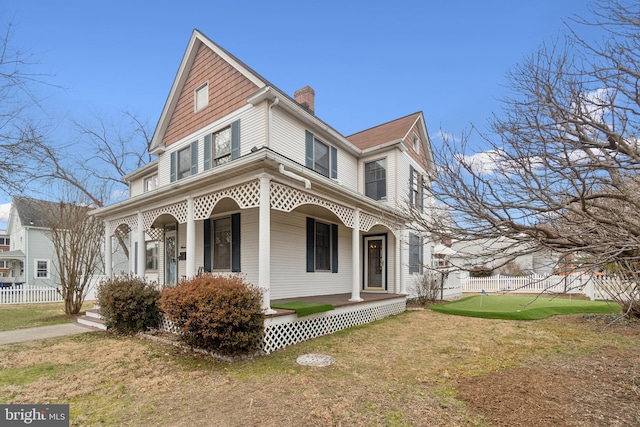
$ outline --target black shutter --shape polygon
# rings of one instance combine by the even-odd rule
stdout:
[[[231,161],[240,157],[240,120],[237,120],[232,123],[231,128]]]
[[[308,131],[305,131],[305,165],[307,168],[314,169],[314,138],[313,134]]]
[[[331,224],[331,234],[332,256],[332,273],[338,273],[338,224]]]
[[[203,244],[204,258],[203,267],[205,272],[211,272],[212,262],[212,256],[211,243],[212,235],[211,224],[211,220],[212,219],[208,218],[204,220],[204,240]]]
[[[207,134],[204,138],[204,164],[203,168],[205,171],[211,168],[211,152],[212,136],[211,134]]]
[[[307,217],[306,222],[306,245],[307,265],[306,272],[315,272],[315,221],[313,218]]]
[[[194,141],[191,145],[191,176],[196,175],[198,171],[198,141]]]
[[[175,151],[171,153],[170,158],[170,182],[172,182],[176,181],[176,153]]]
[[[337,150],[335,147],[331,146],[330,151],[331,149],[330,161],[331,165],[330,166],[330,177],[334,179],[337,179]]]
[[[231,214],[232,240],[231,244],[232,250],[232,272],[240,272],[241,268],[240,257],[241,253],[240,249],[241,247],[240,224],[240,213]]]

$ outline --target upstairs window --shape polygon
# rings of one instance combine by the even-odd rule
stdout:
[[[365,163],[365,195],[375,200],[381,200],[386,199],[386,163],[384,159],[381,159]]]
[[[158,177],[157,175],[153,175],[152,177],[145,178],[144,183],[144,192],[148,192],[153,190],[157,188],[157,181]]]
[[[170,158],[170,181],[172,182],[197,174],[198,170],[198,141],[195,141],[188,146],[178,151],[172,152]]]
[[[10,246],[10,238],[0,238],[0,245]]]
[[[305,163],[306,167],[312,169],[321,174],[329,178],[337,179],[337,149],[334,147],[326,144],[317,138],[310,132],[306,130],[305,143],[305,155],[306,159]]]
[[[416,153],[420,153],[420,149],[419,148],[420,144],[420,140],[418,136],[414,134],[413,139],[413,146],[414,150]]]
[[[209,96],[208,85],[208,81],[195,90],[194,95],[194,113],[199,111],[208,105]]]
[[[422,175],[417,170],[410,166],[409,189],[409,200],[411,207],[418,209],[421,213],[423,210],[423,202],[424,180]]]
[[[236,120],[229,126],[210,134],[205,135],[204,142],[204,170],[227,163],[232,160],[239,158],[240,154],[240,120]]]

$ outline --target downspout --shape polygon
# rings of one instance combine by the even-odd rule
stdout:
[[[279,103],[279,99],[280,98],[276,97],[273,102],[269,105],[268,110],[268,127],[267,144],[267,148],[271,149],[271,145],[272,125],[272,108],[278,105]]]
[[[311,188],[311,184],[310,180],[294,173],[286,170],[283,164],[279,164],[279,172],[286,176],[299,181],[304,182],[306,190]]]

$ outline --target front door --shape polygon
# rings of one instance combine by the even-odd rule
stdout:
[[[365,237],[364,242],[365,246],[364,269],[365,290],[376,290],[380,291],[386,289],[386,236],[371,236],[369,237]]]
[[[178,267],[177,260],[178,262],[177,245],[177,239],[175,226],[167,226],[165,230],[165,283],[170,286],[175,286],[177,283]]]

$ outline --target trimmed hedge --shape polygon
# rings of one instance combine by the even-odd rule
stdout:
[[[127,275],[110,279],[99,285],[97,299],[100,306],[100,313],[104,318],[108,329],[123,333],[134,333],[158,327],[160,318],[160,310],[157,303],[160,298],[160,292],[154,285],[138,277],[131,275]]]
[[[175,288],[166,288],[161,292],[160,306],[167,318],[173,322],[181,331],[180,339],[190,346],[229,356],[233,356],[254,353],[261,347],[264,330],[264,315],[261,308],[262,292],[255,286],[245,283],[240,276],[208,275],[182,281]]]

